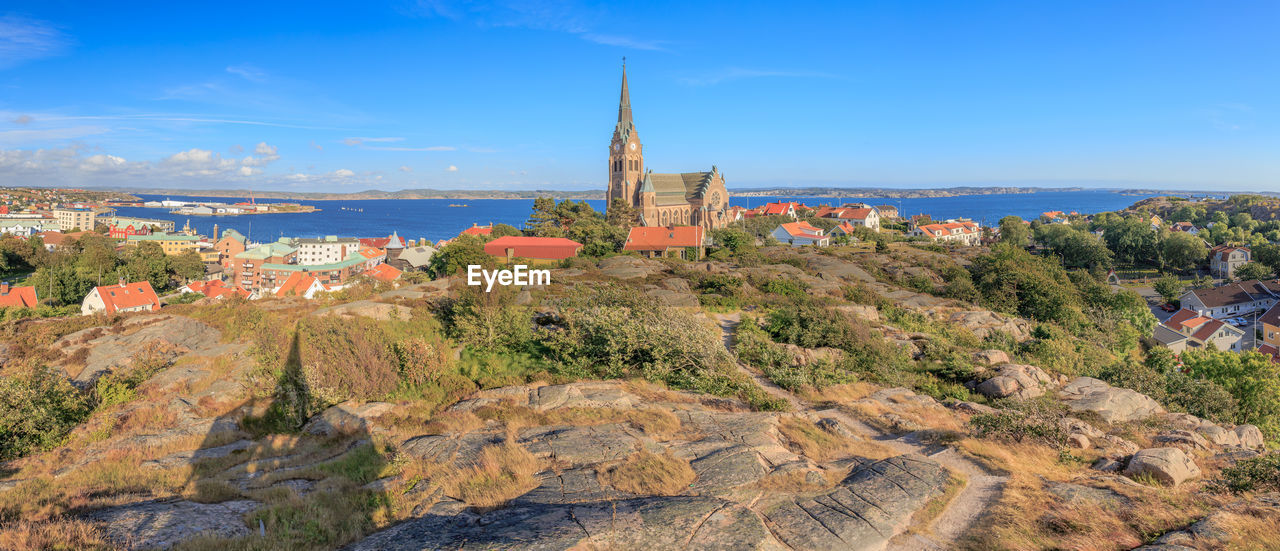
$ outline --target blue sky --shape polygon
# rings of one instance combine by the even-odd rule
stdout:
[[[667,172],[722,169],[731,187],[794,185],[933,187],[956,185],[1072,185],[1273,191],[1280,188],[1280,2],[1141,1],[749,3],[647,2],[317,2],[123,3],[8,0],[0,9],[0,184],[349,191],[427,187],[445,189],[584,189],[605,187],[607,146],[616,115],[621,58],[626,55],[636,121],[650,169]]]

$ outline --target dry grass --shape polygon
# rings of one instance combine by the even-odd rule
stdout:
[[[527,493],[539,484],[534,475],[543,469],[542,461],[517,444],[509,442],[487,446],[482,450],[475,465],[452,474],[446,485],[447,492],[472,507],[480,509],[488,509],[502,506],[511,499]]]
[[[191,491],[186,496],[189,500],[201,503],[220,503],[226,501],[243,498],[243,494],[235,487],[228,483],[220,480],[200,480],[194,482],[190,488]]]
[[[756,483],[756,487],[767,492],[802,493],[819,491],[828,489],[834,486],[836,482],[848,474],[847,472],[831,471],[821,471],[822,478],[821,482],[811,480],[807,474],[814,471],[795,470],[783,473],[776,473],[765,476]]]
[[[785,416],[780,419],[778,428],[781,433],[792,445],[796,450],[813,460],[820,463],[850,456],[856,452],[852,442],[823,430],[808,420],[795,416]]]
[[[66,550],[110,549],[99,529],[90,522],[61,518],[42,522],[20,521],[12,523],[0,524],[0,548],[9,551]]]
[[[697,477],[688,462],[672,455],[668,452],[660,455],[644,450],[638,450],[618,464],[597,471],[597,475],[602,483],[626,493],[649,496],[670,496],[683,494]]]
[[[1083,551],[1129,549],[1145,544],[1149,536],[1184,527],[1201,518],[1210,510],[1221,504],[1210,497],[1194,493],[1189,487],[1171,489],[1139,487],[1126,484],[1093,482],[1093,486],[1109,488],[1125,498],[1116,503],[1086,501],[1066,502],[1049,493],[1040,477],[1016,472],[1010,479],[1000,500],[990,508],[989,514],[964,544],[963,548],[975,550],[995,550],[1070,549]]]
[[[804,398],[810,402],[823,403],[850,404],[862,399],[879,390],[878,386],[864,382],[851,383],[829,386],[820,390],[806,389]]]
[[[948,480],[942,494],[931,499],[920,509],[913,514],[909,531],[911,533],[927,534],[931,533],[930,525],[947,507],[954,498],[967,484],[967,479],[961,474],[950,470]]]
[[[509,431],[515,431],[523,427],[555,425],[587,426],[614,423],[625,423],[659,441],[668,440],[681,433],[682,426],[678,418],[668,410],[657,408],[625,409],[601,408],[565,408],[539,412],[527,407],[503,403],[499,405],[490,405],[477,408],[474,413],[478,420],[496,420],[502,422]]]

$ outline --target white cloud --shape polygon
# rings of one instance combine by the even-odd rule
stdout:
[[[343,178],[348,178],[354,176],[355,174],[354,172],[348,169],[339,169],[334,171],[332,175]]]
[[[455,151],[458,149],[453,146],[438,146],[416,147],[400,147],[378,146],[367,146],[363,149],[382,151],[416,152],[430,152],[451,151]]]
[[[229,73],[234,74],[253,82],[263,82],[266,78],[266,73],[262,70],[250,64],[239,64],[241,65],[228,66],[225,70]]]
[[[265,142],[260,142],[255,148],[255,154],[263,156],[273,156],[278,157],[277,152],[277,148],[268,144]]]
[[[261,173],[261,170],[254,168],[250,166],[242,166],[239,170],[239,174],[243,176],[252,176]]]
[[[244,147],[240,145],[236,144],[237,145],[232,145],[229,149],[230,153],[237,154],[244,152]]]
[[[71,40],[48,22],[9,15],[0,17],[0,69],[10,68],[31,60],[59,55],[65,52],[71,44]]]
[[[407,172],[405,173],[411,172],[413,171],[412,167],[406,166],[400,166],[399,169],[402,172]]]
[[[42,142],[51,141],[72,140],[88,136],[109,133],[110,129],[101,126],[85,125],[80,126],[38,129],[34,128],[25,128],[21,130],[14,130],[0,131],[0,146],[6,145],[29,146]]]
[[[447,169],[447,171],[452,172],[456,172],[458,171],[458,167],[454,165],[450,165]]]
[[[349,137],[342,140],[342,143],[349,146],[358,146],[367,143],[400,142],[405,139],[402,137]]]

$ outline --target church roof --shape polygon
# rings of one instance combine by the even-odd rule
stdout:
[[[646,175],[645,182],[646,187],[651,184],[655,193],[655,203],[659,206],[675,205],[688,203],[691,199],[702,195],[711,181],[713,172],[692,172],[675,174],[669,173],[650,173]]]

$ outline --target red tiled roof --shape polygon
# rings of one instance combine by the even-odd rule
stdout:
[[[783,230],[793,237],[800,237],[800,236],[818,239],[823,239],[822,230],[803,221],[787,223],[779,225]]]
[[[362,247],[370,247],[382,249],[385,249],[391,240],[391,236],[385,237],[363,238],[357,238]],[[404,244],[404,238],[396,236],[402,247]]]
[[[279,297],[284,297],[292,295],[301,296],[317,281],[314,277],[307,275],[303,272],[294,271],[282,284],[274,294]]]
[[[487,236],[492,234],[493,228],[491,223],[489,226],[480,226],[473,224],[473,226],[462,231],[459,235],[474,235]]]
[[[32,308],[36,307],[38,302],[35,286],[15,287],[9,287],[5,284],[5,292],[0,293],[0,307],[25,307]]]
[[[210,281],[198,281],[187,284],[186,287],[192,291],[202,294],[209,298],[216,298],[227,295],[238,295],[244,298],[248,298],[251,294],[244,289],[238,286],[227,286],[222,280],[212,280]]]
[[[365,271],[364,273],[375,279],[386,282],[391,282],[400,277],[402,271],[386,263],[381,263]]]
[[[699,226],[669,226],[665,227],[631,227],[623,250],[644,251],[663,251],[669,248],[692,247],[700,247],[703,242],[703,228]]]
[[[847,221],[843,221],[832,230],[838,229],[845,234],[851,234],[855,231],[855,227]]]
[[[148,281],[137,282],[95,287],[105,306],[105,312],[112,315],[119,310],[133,308],[150,304],[152,309],[159,308],[159,300],[152,287]]]
[[[940,235],[953,235],[953,230],[960,230],[960,234],[974,233],[978,231],[976,224],[969,222],[955,222],[951,223],[945,223],[921,225],[918,227],[922,232],[931,237],[936,237]]]
[[[486,254],[499,257],[508,257],[507,251],[510,250],[513,257],[536,259],[551,259],[558,260],[576,256],[583,244],[564,238],[528,237],[522,236],[503,236],[487,243],[484,247]]]
[[[359,251],[361,255],[367,259],[371,260],[386,255],[386,251],[381,249],[370,247],[364,247]]]

